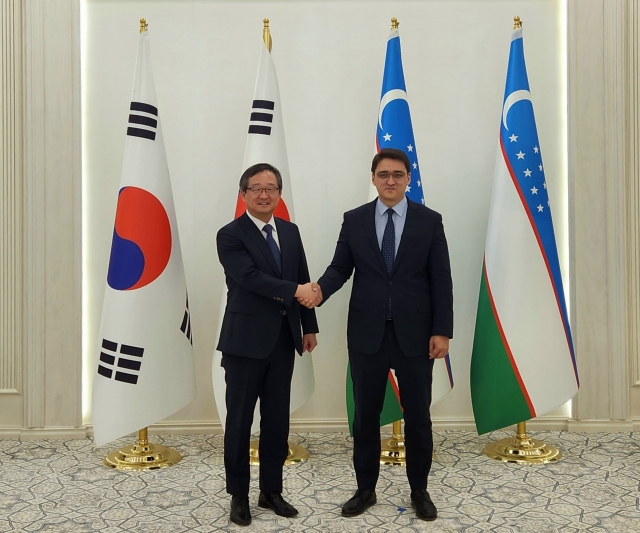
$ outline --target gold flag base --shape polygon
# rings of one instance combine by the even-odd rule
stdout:
[[[117,451],[109,453],[104,460],[104,465],[114,469],[134,471],[151,470],[163,468],[174,465],[181,461],[182,457],[179,452],[159,444],[152,444],[147,441],[147,427],[139,431],[139,437],[137,443],[123,448]]]
[[[289,452],[284,464],[287,466],[304,462],[309,458],[309,452],[302,446],[291,443],[293,442],[288,441]],[[260,464],[259,457],[259,439],[252,441],[250,445],[249,455],[250,465],[252,466],[256,466]]]
[[[402,434],[401,421],[397,421],[393,423],[392,430],[392,436],[393,437],[381,440],[381,451],[380,464],[383,465],[406,466],[406,451]]]
[[[487,456],[493,459],[504,462],[524,464],[542,464],[559,461],[563,456],[558,449],[539,440],[531,438],[526,434],[526,422],[518,423],[515,437],[507,438],[489,444],[484,448],[483,453]]]

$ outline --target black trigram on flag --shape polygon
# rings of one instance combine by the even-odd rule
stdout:
[[[252,106],[252,110],[250,118],[250,123],[248,131],[249,134],[254,134],[271,135],[271,124],[273,121],[274,102],[266,100],[254,100]]]
[[[139,102],[131,102],[130,108],[131,112],[129,116],[129,126],[127,130],[127,135],[145,138],[154,141],[156,137],[158,109],[154,106]]]
[[[144,349],[139,347],[123,344],[121,344],[118,352],[118,344],[103,338],[102,343],[102,349],[100,355],[100,362],[98,366],[98,374],[108,379],[112,378],[123,383],[136,384],[138,380]]]
[[[183,332],[190,342],[192,346],[193,344],[190,319],[189,305],[188,300],[188,296],[187,294],[186,303],[186,307],[182,322],[180,329]]]

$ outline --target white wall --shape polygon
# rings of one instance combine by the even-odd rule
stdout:
[[[381,2],[135,1],[85,0],[83,8],[83,142],[85,319],[84,420],[90,422],[89,388],[95,371],[96,346],[110,246],[138,38],[138,18],[145,17],[149,24],[154,75],[173,186],[190,297],[198,374],[198,397],[189,407],[172,417],[173,422],[217,422],[210,376],[211,355],[215,344],[223,277],[215,249],[215,232],[233,217],[262,35],[262,17],[271,18],[273,55],[279,77],[295,207],[313,278],[319,277],[331,258],[344,211],[366,202],[386,42],[392,15],[399,18],[405,76],[427,203],[443,215],[451,253],[455,299],[455,336],[450,347],[456,387],[433,411],[436,418],[462,422],[472,419],[468,373],[507,62],[514,14],[523,19],[526,60],[565,279],[568,271],[564,18],[562,1],[413,1]],[[344,375],[346,364],[346,317],[348,293],[346,288],[318,312],[321,333],[314,359],[317,386],[313,397],[292,418],[327,425],[343,423],[346,417],[344,401]]]

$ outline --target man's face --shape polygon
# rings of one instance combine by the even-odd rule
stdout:
[[[376,188],[380,199],[389,207],[396,205],[404,197],[407,187],[410,182],[410,175],[407,171],[402,161],[391,159],[382,159],[378,164],[372,176],[372,182]]]
[[[241,195],[250,214],[256,218],[264,222],[268,222],[276,208],[281,198],[281,192],[278,187],[277,179],[273,172],[266,170],[251,177],[248,182],[247,190],[242,192]]]

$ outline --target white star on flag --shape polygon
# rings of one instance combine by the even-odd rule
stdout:
[[[536,154],[539,152],[539,149],[536,145],[533,149]]]
[[[416,169],[417,169],[417,164],[415,161],[413,164],[413,168]],[[418,184],[419,185],[420,185],[419,181]]]
[[[390,141],[391,139],[391,135],[387,133],[387,134],[384,135],[384,140],[386,141]]]
[[[535,186],[531,189],[532,194],[537,194],[538,190]]]
[[[537,206],[538,210],[538,212],[543,212],[543,208],[544,209],[542,205],[541,204]]]
[[[410,186],[407,186],[407,191],[410,192],[411,188]]]
[[[410,143],[407,147],[408,151],[411,152],[413,151],[413,147]]]
[[[417,181],[417,184],[420,188],[421,184],[421,181]]]
[[[517,138],[519,137],[514,134],[513,134],[509,137],[511,143],[512,142],[517,142]]]
[[[523,171],[525,175],[525,177],[531,177],[531,173],[532,173],[528,168],[524,171]]]
[[[542,171],[543,169],[543,167],[541,163],[539,166],[539,170]]]
[[[520,152],[516,154],[519,160],[520,159],[524,159],[525,154],[521,151]]]
[[[545,189],[547,189],[547,187],[546,180],[543,184]]]

